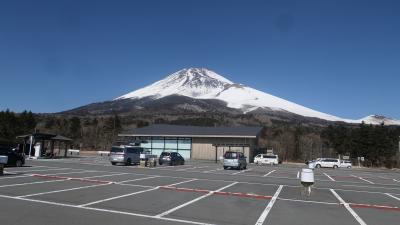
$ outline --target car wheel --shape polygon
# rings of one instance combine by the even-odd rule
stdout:
[[[116,165],[116,163],[115,162],[111,162],[112,165]]]
[[[247,168],[247,166],[244,166],[243,169],[246,170]]]
[[[346,167],[349,169],[351,169],[351,166]]]
[[[17,160],[15,164],[17,168],[18,167],[21,167],[23,165],[21,160]]]
[[[223,166],[223,167],[225,171],[228,167],[227,166]]]
[[[128,158],[126,164],[127,165],[131,165],[131,160],[132,159]]]
[[[318,164],[314,167],[319,168],[321,168],[321,166],[322,165]]]
[[[184,165],[184,161],[181,161],[181,165]]]
[[[334,164],[333,169],[337,169],[338,167],[339,166],[335,165]]]

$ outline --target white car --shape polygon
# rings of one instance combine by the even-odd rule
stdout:
[[[255,164],[265,164],[278,165],[279,161],[278,155],[270,154],[257,154],[259,155],[255,156],[254,161]]]
[[[352,168],[352,162],[349,160],[341,160],[341,164],[340,167],[345,168],[350,168],[348,169]]]
[[[319,158],[314,162],[315,164],[315,168],[320,168],[322,167],[327,168],[333,168],[335,169],[341,167],[341,161],[339,159],[331,158]]]

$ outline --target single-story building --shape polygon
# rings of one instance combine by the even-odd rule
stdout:
[[[67,151],[70,147],[73,140],[69,138],[56,134],[45,133],[41,133],[35,132],[35,133],[17,136],[16,138],[23,141],[22,148],[20,150],[30,157],[47,157],[60,156],[63,154],[67,158]]]
[[[131,133],[119,134],[120,137],[132,143],[136,143],[148,150],[153,154],[159,155],[164,151],[175,151],[182,155],[185,159],[218,160],[227,150],[243,152],[249,161],[254,157],[254,151],[257,147],[258,137],[263,127],[210,127],[188,126],[155,124],[150,126],[134,129]]]

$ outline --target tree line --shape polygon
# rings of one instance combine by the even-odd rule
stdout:
[[[371,166],[384,166],[391,168],[397,165],[398,166],[400,162],[399,160],[400,152],[399,146],[400,126],[386,126],[382,123],[381,125],[368,125],[363,122],[358,126],[355,127],[342,125],[332,126],[332,125],[323,130],[322,135],[327,145],[335,150],[338,154],[351,156],[353,158],[364,157],[365,159],[364,165]]]
[[[353,159],[364,157],[366,166],[385,166],[390,168],[399,164],[399,146],[400,126],[368,125],[363,123],[358,125],[341,123],[324,126],[300,122],[272,120],[264,116],[240,115],[235,116],[229,115],[204,114],[198,115],[163,115],[149,116],[143,115],[139,116],[129,115],[120,116],[116,114],[107,116],[85,117],[71,116],[52,114],[43,115],[25,111],[21,113],[15,113],[8,110],[0,112],[0,140],[15,141],[15,136],[37,131],[58,134],[74,139],[73,146],[84,150],[107,150],[118,141],[118,134],[122,132],[128,132],[132,129],[145,126],[154,123],[158,123],[203,126],[264,126],[260,135],[258,152],[264,152],[268,149],[273,149],[283,161],[292,161],[303,162],[307,160],[323,157],[335,157],[339,154],[349,156]]]
[[[4,111],[0,111],[0,141],[15,142],[16,136],[25,134],[33,132],[36,127],[37,123],[36,119],[34,115],[31,111],[24,111],[21,113],[17,114],[8,110]]]

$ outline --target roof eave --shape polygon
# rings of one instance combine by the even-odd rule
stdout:
[[[162,134],[118,134],[119,137],[197,137],[220,138],[257,138],[257,136],[255,135],[180,135]]]

